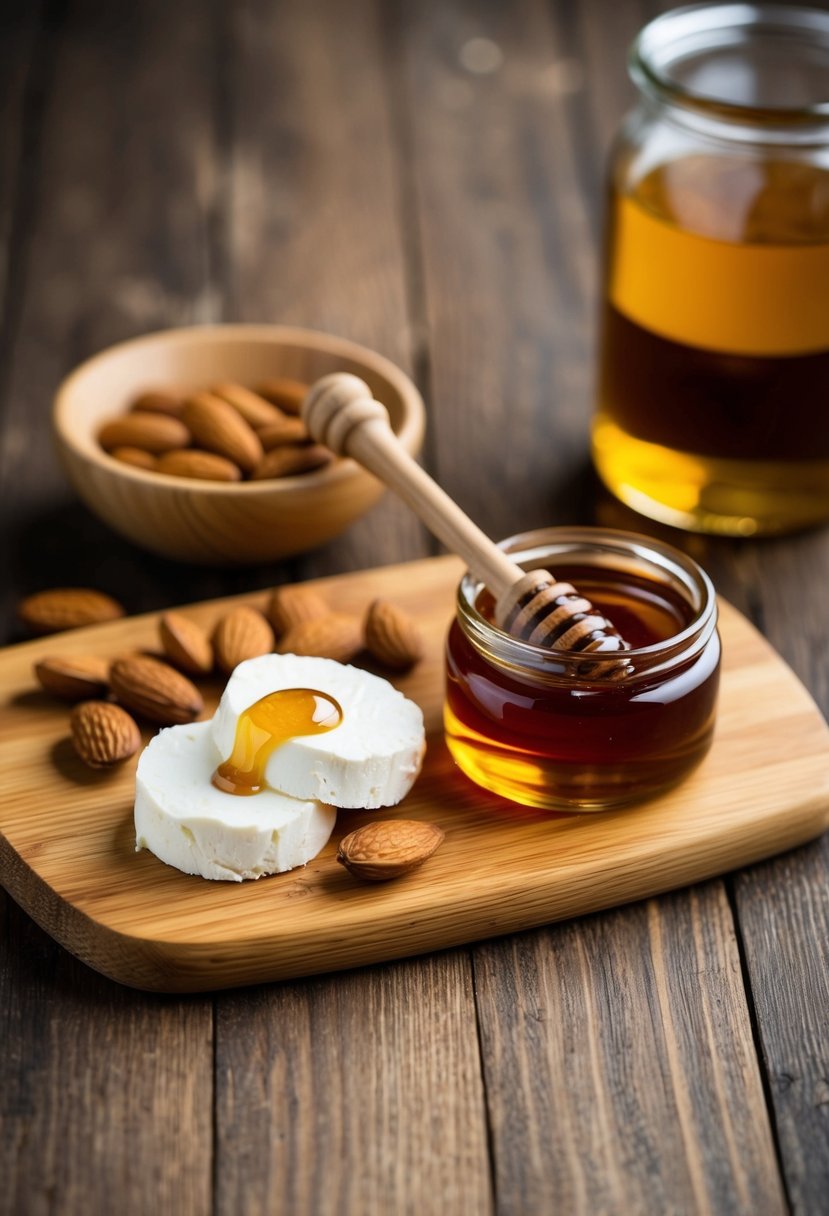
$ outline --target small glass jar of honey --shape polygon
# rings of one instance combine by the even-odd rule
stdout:
[[[511,637],[493,623],[491,596],[468,574],[459,585],[456,618],[449,631],[446,650],[447,682],[444,721],[448,748],[461,770],[477,784],[517,803],[557,810],[597,811],[645,799],[677,783],[700,761],[710,746],[714,727],[720,663],[716,597],[710,579],[694,561],[669,546],[635,534],[589,528],[556,528],[526,533],[502,542],[501,546],[523,569],[551,569],[557,578],[571,583],[610,619],[632,648],[621,657],[626,669],[620,679],[594,673],[582,654],[545,649]]]
[[[642,31],[630,52],[630,72],[641,96],[621,127],[610,162],[604,292],[593,448],[595,467],[610,490],[640,513],[681,528],[740,536],[790,531],[829,517],[829,11],[791,4],[694,4],[659,16]]]

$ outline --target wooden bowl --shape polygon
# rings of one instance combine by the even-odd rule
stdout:
[[[190,392],[224,380],[251,386],[270,377],[286,377],[310,383],[331,371],[349,371],[365,379],[375,396],[388,407],[393,428],[408,451],[416,455],[423,439],[425,413],[421,396],[409,378],[391,362],[361,345],[316,331],[265,325],[220,325],[171,330],[141,337],[109,348],[81,365],[59,387],[52,416],[62,463],[78,495],[104,522],[138,545],[171,558],[206,564],[255,564],[310,549],[334,538],[374,504],[383,492],[382,484],[349,458],[318,471],[281,479],[230,484],[196,480],[148,472],[116,461],[102,450],[95,437],[103,421],[124,411],[132,399],[145,389],[168,386]]]

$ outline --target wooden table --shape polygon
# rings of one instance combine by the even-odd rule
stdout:
[[[413,517],[389,498],[341,541],[286,566],[229,572],[168,565],[113,537],[70,497],[50,449],[49,400],[61,376],[87,354],[138,332],[204,320],[268,320],[325,328],[373,346],[412,372],[430,405],[425,465],[488,532],[501,536],[554,521],[652,526],[625,513],[597,489],[587,461],[604,151],[633,93],[624,76],[624,46],[659,4],[590,2],[298,3],[18,3],[3,10],[0,224],[3,313],[0,449],[4,638],[19,640],[13,607],[23,593],[62,582],[100,586],[137,611],[430,554],[435,547]],[[0,1209],[5,1213],[458,1213],[824,1213],[829,1182],[829,849],[826,841],[692,889],[574,922],[392,965],[204,997],[156,997],[121,988],[74,961],[0,893]],[[721,591],[759,626],[827,710],[829,534],[826,530],[763,544],[673,537],[708,568]]]

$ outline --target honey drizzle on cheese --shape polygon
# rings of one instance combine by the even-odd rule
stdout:
[[[245,796],[256,794],[264,787],[264,775],[267,762],[276,748],[293,738],[324,733],[337,727],[343,721],[343,712],[338,702],[327,694],[316,690],[298,688],[278,690],[267,695],[249,707],[239,716],[232,755],[213,772],[212,783],[217,789],[231,794]]]

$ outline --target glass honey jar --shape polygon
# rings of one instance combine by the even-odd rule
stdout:
[[[616,661],[626,664],[622,679],[593,673],[583,654],[552,651],[516,639],[493,624],[491,596],[470,574],[459,585],[456,615],[446,642],[447,679],[444,721],[447,746],[460,769],[477,784],[517,803],[557,810],[597,811],[645,799],[677,783],[700,761],[712,743],[720,666],[716,597],[709,578],[694,561],[669,546],[631,533],[589,528],[557,528],[526,533],[503,542],[501,546],[523,569],[545,568],[572,584],[611,620],[632,648]]]
[[[592,439],[595,466],[606,485],[623,501],[645,515],[682,528],[741,536],[792,530],[829,518],[829,11],[772,4],[702,4],[667,13],[646,26],[632,48],[629,67],[641,97],[616,140],[610,167],[605,280],[597,400]]]

